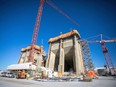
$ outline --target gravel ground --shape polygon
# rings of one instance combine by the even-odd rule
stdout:
[[[78,79],[76,79],[73,81],[62,81],[58,82],[57,80],[57,82],[53,81],[44,82],[31,80],[30,78],[29,80],[23,79],[18,79],[12,78],[0,77],[0,87],[116,87],[116,78],[110,77],[99,77],[99,79],[93,79],[93,81],[91,82],[79,82]]]

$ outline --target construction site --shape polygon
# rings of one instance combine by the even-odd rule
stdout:
[[[38,45],[37,43],[39,31],[40,24],[42,16],[43,7],[45,4],[46,3],[60,13],[65,17],[71,22],[75,24],[76,26],[80,26],[78,23],[61,10],[48,0],[40,0],[40,2],[36,20],[34,30],[32,37],[31,45],[21,49],[21,54],[16,64],[12,64],[7,67],[7,70],[12,73],[13,77],[17,78],[18,79],[26,79],[35,80],[41,82],[73,82],[80,82],[78,81],[85,82],[92,82],[92,81],[101,79],[102,77],[103,76],[108,76],[108,79],[109,78],[113,78],[114,81],[116,81],[115,77],[116,75],[116,68],[114,65],[109,53],[108,49],[105,44],[108,43],[115,43],[116,41],[116,39],[108,39],[104,40],[103,38],[104,36],[102,33],[94,37],[100,37],[100,40],[93,40],[83,39],[82,40],[81,35],[78,31],[78,29],[71,29],[71,31],[66,31],[65,33],[61,32],[57,36],[49,38],[48,42],[49,46],[48,53],[46,53],[42,45]],[[89,45],[96,43],[100,44],[102,48],[101,50],[103,53],[106,63],[107,64],[100,68],[96,68],[94,65],[91,54]],[[7,71],[5,76],[5,73],[2,73],[1,76],[5,77],[7,77]],[[107,77],[103,77],[104,78],[106,79]],[[8,80],[9,82],[9,79],[5,79]],[[115,86],[116,85],[112,86],[115,87]]]

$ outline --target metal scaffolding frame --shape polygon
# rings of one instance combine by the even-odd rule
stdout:
[[[85,73],[89,70],[94,69],[94,64],[93,64],[91,55],[89,45],[87,40],[83,40],[82,42],[81,40],[82,47],[82,51],[83,57],[84,67]]]

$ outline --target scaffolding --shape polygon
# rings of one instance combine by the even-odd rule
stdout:
[[[87,40],[83,40],[81,41],[82,47],[82,51],[83,57],[84,67],[85,73],[89,70],[94,69],[94,66],[92,61],[92,57],[91,57],[89,45]]]

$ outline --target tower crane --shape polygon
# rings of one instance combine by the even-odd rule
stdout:
[[[91,44],[94,43],[100,43],[102,47],[102,51],[104,55],[106,62],[108,68],[111,74],[111,67],[113,71],[114,76],[115,74],[116,76],[116,73],[112,60],[110,56],[107,48],[105,44],[106,43],[116,42],[116,39],[104,40],[103,39],[103,35],[101,34],[94,37],[96,37],[100,36],[101,39],[99,40],[91,41],[86,41]],[[82,40],[82,41],[84,45],[84,40]]]
[[[36,44],[39,30],[41,18],[44,4],[45,2],[55,9],[60,13],[66,17],[68,19],[78,26],[80,25],[70,17],[56,6],[51,2],[48,0],[40,0],[40,6],[39,7],[37,16],[35,25],[32,39],[31,45],[31,49],[29,55],[28,62],[34,62],[34,47]]]
[[[34,46],[36,45],[38,33],[40,25],[41,17],[43,9],[43,7],[45,0],[40,0],[40,6],[39,7],[37,16],[35,25],[32,39],[31,48],[29,56],[28,62],[34,62],[34,57],[33,59],[34,55]]]

